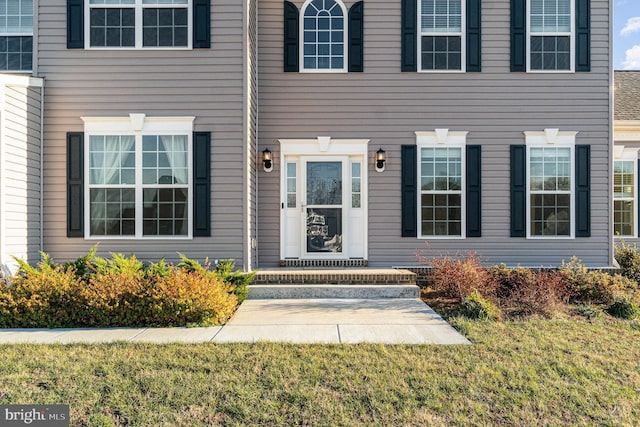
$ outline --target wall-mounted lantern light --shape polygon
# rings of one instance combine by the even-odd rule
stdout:
[[[386,157],[386,153],[381,147],[376,153],[376,160],[375,167],[377,172],[383,172],[385,169]]]
[[[263,168],[265,172],[271,172],[273,168],[272,156],[272,152],[267,148],[264,149],[262,153]]]

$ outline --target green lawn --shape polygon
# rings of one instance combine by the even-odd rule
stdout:
[[[69,403],[73,425],[103,426],[291,425],[503,425],[507,426],[560,425],[640,425],[640,322],[626,322],[607,319],[593,322],[570,320],[538,320],[518,322],[488,323],[453,320],[475,345],[469,346],[297,345],[275,344],[245,344],[157,345],[135,344],[97,345],[22,345],[0,346],[0,404],[21,403]]]

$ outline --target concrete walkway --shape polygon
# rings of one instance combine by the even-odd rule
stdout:
[[[358,343],[363,342],[393,344],[470,344],[470,342],[456,331],[436,313],[419,299],[248,299],[240,307],[232,319],[223,327],[183,328],[119,328],[95,329],[0,329],[0,344],[21,343],[105,343],[109,342],[190,343],[210,342],[219,343],[267,341],[299,343]]]

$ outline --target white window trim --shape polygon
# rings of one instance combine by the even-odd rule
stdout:
[[[457,240],[466,239],[466,149],[466,137],[469,131],[450,131],[447,129],[436,129],[433,131],[415,131],[416,138],[417,152],[416,158],[417,164],[417,205],[417,239],[444,240]],[[421,197],[422,193],[421,182],[421,148],[434,148],[454,148],[459,147],[461,151],[461,234],[458,236],[448,236],[422,235],[422,212]],[[447,194],[451,192],[446,191]]]
[[[84,240],[193,240],[193,154],[193,123],[196,118],[192,116],[176,117],[148,117],[144,114],[131,113],[128,117],[81,117],[84,123],[84,189]],[[135,149],[136,155],[135,162],[136,183],[134,187],[136,194],[135,200],[136,212],[135,221],[136,227],[134,236],[91,236],[90,228],[89,140],[90,135],[135,135]],[[142,211],[143,207],[142,192],[142,137],[144,135],[187,135],[188,195],[188,220],[187,228],[188,234],[183,236],[144,236],[142,226]]]
[[[548,32],[532,33],[530,28],[531,10],[531,0],[526,0],[526,71],[532,73],[575,73],[576,36],[575,33],[575,0],[570,0],[570,4],[571,16],[570,20],[571,32]],[[570,48],[570,66],[568,70],[531,70],[531,36],[569,36],[570,38],[569,44]]]
[[[300,66],[299,68],[301,73],[348,73],[348,67],[349,53],[348,49],[349,45],[348,40],[348,11],[342,0],[334,0],[342,8],[344,22],[343,23],[343,55],[344,59],[343,64],[343,68],[339,69],[309,69],[305,68],[304,63],[304,13],[307,7],[313,0],[306,0],[300,10],[299,21],[300,19],[299,32],[299,60]]]
[[[547,128],[543,131],[525,131],[526,149],[526,233],[527,239],[538,240],[564,240],[575,239],[575,228],[576,224],[575,217],[575,137],[578,131],[559,131],[559,129]],[[555,147],[570,148],[570,177],[571,181],[570,192],[570,234],[567,236],[539,236],[531,235],[531,208],[530,171],[530,149],[532,148],[549,147]]]
[[[187,4],[143,4],[141,0],[135,0],[135,4],[90,4],[90,0],[84,0],[84,30],[85,50],[192,50],[193,40],[193,0],[187,0]],[[121,9],[126,8],[135,9],[135,44],[133,47],[103,46],[91,46],[90,17],[91,8],[97,8],[101,9],[112,8]],[[150,8],[156,9],[163,8],[168,8],[172,9],[179,8],[187,8],[187,46],[171,47],[173,46],[143,46],[143,9]]]
[[[462,73],[466,72],[466,53],[467,49],[466,36],[466,23],[467,19],[466,14],[466,0],[461,0],[461,32],[423,32],[422,27],[422,1],[416,0],[418,4],[417,7],[417,20],[418,24],[417,39],[417,71],[423,73]],[[461,66],[460,70],[422,69],[422,36],[432,36],[436,37],[443,36],[457,36],[458,34],[461,38]]]
[[[638,226],[637,222],[638,212],[638,156],[638,152],[640,148],[631,148],[620,145],[614,146],[614,161],[628,161],[633,162],[634,184],[633,206],[634,212],[633,224],[634,234],[632,235],[616,235],[614,232],[614,238],[624,239],[625,238],[638,238]],[[616,198],[614,192],[613,197],[613,201],[620,200],[629,200],[629,198]],[[615,211],[615,203],[614,205],[614,213]],[[615,174],[615,167],[614,172]]]

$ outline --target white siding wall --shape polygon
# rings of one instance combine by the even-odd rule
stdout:
[[[176,258],[176,251],[200,259],[234,258],[238,266],[243,266],[243,203],[245,191],[243,184],[244,145],[243,88],[243,2],[235,0],[211,0],[211,49],[179,50],[87,50],[66,48],[66,2],[62,0],[39,1],[38,10],[39,37],[38,41],[39,61],[38,74],[47,80],[44,125],[45,161],[44,165],[45,193],[44,249],[58,260],[71,259],[83,254],[98,241],[66,237],[66,132],[84,130],[80,116],[127,116],[130,112],[144,113],[148,116],[196,116],[194,131],[212,131],[212,236],[208,238],[197,237],[192,240],[135,240],[101,241],[99,248],[101,253],[113,252],[132,253],[143,259]]]
[[[400,175],[400,145],[415,144],[414,131],[427,131],[439,128],[468,132],[467,144],[482,144],[482,237],[462,240],[431,240],[429,254],[477,251],[486,262],[531,265],[552,265],[577,254],[588,265],[609,266],[611,233],[609,202],[611,195],[609,80],[609,0],[592,0],[592,71],[584,73],[510,73],[510,3],[503,0],[483,0],[482,5],[482,73],[400,73],[400,1],[366,0],[364,12],[364,73],[321,74],[283,72],[283,6],[281,0],[266,0],[259,3],[260,151],[268,145],[279,159],[277,139],[310,139],[323,135],[339,138],[370,138],[371,159],[379,146],[385,149],[389,158],[385,173],[375,173],[372,161],[369,165],[369,260],[371,266],[416,265],[415,253],[425,248],[425,240],[400,237]],[[523,131],[556,128],[565,131],[578,131],[576,144],[590,144],[592,148],[592,237],[569,240],[531,240],[509,237],[509,144],[524,144]],[[274,172],[267,174],[259,169],[259,266],[275,266],[279,258],[280,164],[275,163]],[[303,0],[294,0],[300,9]],[[347,9],[354,3],[346,0]]]
[[[15,263],[12,256],[34,263],[39,259],[40,241],[40,187],[41,183],[40,170],[40,128],[41,87],[32,87],[0,82],[4,86],[0,91],[2,98],[1,125],[2,151],[0,155],[0,166],[2,170],[0,208],[1,241],[2,243],[0,263],[9,265],[15,273]]]

